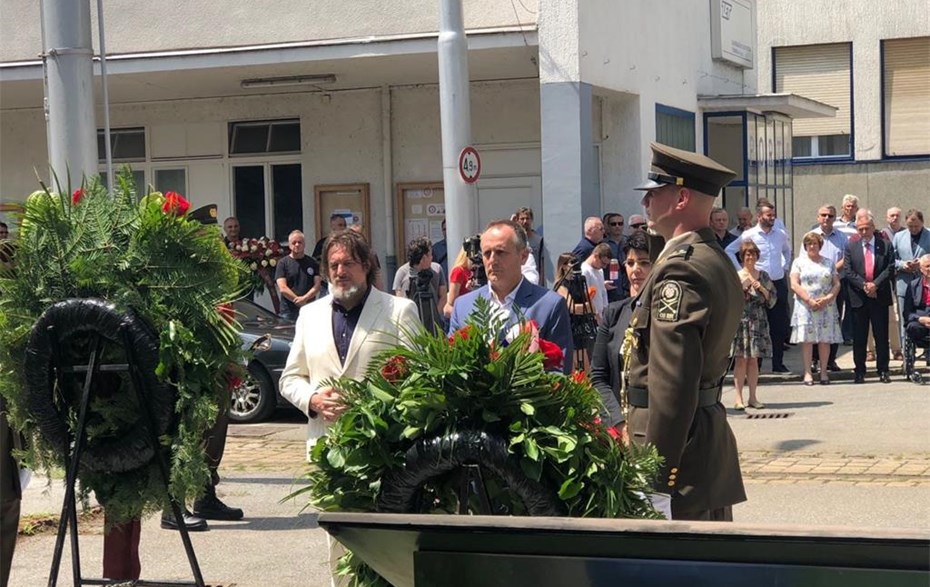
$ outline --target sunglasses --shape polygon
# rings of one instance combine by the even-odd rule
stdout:
[[[609,225],[614,226],[624,226],[624,222],[610,222]]]
[[[630,226],[633,228],[641,228],[646,226],[646,224],[644,223],[639,223],[635,224],[631,224]]]

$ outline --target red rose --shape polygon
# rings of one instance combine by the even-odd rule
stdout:
[[[383,378],[392,384],[397,382],[407,375],[408,371],[406,358],[401,356],[394,356],[383,365],[380,372]]]
[[[620,443],[622,439],[621,435],[614,425],[606,429],[611,438]]]
[[[458,330],[448,337],[449,343],[454,343],[457,338],[464,340],[468,340],[471,327],[470,325],[466,325]]]
[[[84,196],[85,192],[83,188],[79,188],[73,192],[71,200],[72,205],[77,205]]]
[[[574,382],[581,384],[588,384],[588,378],[583,370],[577,369],[572,374],[572,378]]]
[[[170,191],[165,194],[165,201],[162,208],[163,212],[167,214],[172,214],[178,216],[184,216],[191,206],[190,202],[180,194]]]
[[[228,380],[229,389],[234,390],[238,388],[238,387],[242,385],[242,379],[236,376],[231,376]]]
[[[562,370],[564,362],[564,355],[562,349],[557,344],[539,337],[539,350],[544,354],[544,369],[548,371]]]

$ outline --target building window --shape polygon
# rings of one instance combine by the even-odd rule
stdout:
[[[888,40],[882,42],[882,69],[884,154],[890,156],[930,155],[930,37],[913,38]]]
[[[838,108],[834,118],[797,119],[793,124],[794,138],[792,142],[793,157],[797,159],[812,158],[849,158],[852,152],[851,138],[852,120],[851,97],[852,86],[851,67],[851,44],[847,43],[780,47],[773,48],[774,89],[775,93],[791,93],[822,102]]]
[[[695,113],[686,111],[656,103],[656,142],[688,151],[695,152]]]
[[[111,129],[110,133],[112,160],[116,162],[145,161],[146,157],[145,128],[125,128],[123,129]],[[106,132],[102,129],[97,130],[98,161],[103,164],[106,160]]]
[[[298,119],[288,120],[237,122],[229,123],[229,155],[251,155],[271,153],[300,153],[300,124]]]
[[[246,238],[254,238],[265,235],[269,235],[279,242],[287,242],[288,234],[293,230],[303,230],[303,218],[301,166],[298,162],[277,164],[265,163],[263,164],[237,165],[233,167],[233,187],[234,213],[240,221],[240,234]]]
[[[155,190],[164,193],[171,191],[183,194],[187,194],[186,178],[187,170],[184,168],[163,168],[154,170],[154,182]]]

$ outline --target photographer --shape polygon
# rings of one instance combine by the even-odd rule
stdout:
[[[396,295],[414,300],[417,304],[421,322],[432,332],[444,329],[443,308],[446,301],[447,288],[444,274],[440,265],[432,261],[431,242],[425,238],[418,238],[409,243],[407,251],[408,263],[398,268],[394,281],[393,288]]]
[[[596,336],[597,328],[597,319],[589,293],[587,281],[582,271],[582,259],[577,259],[570,253],[563,253],[558,260],[556,270],[556,281],[553,290],[565,299],[569,311],[576,366],[582,367],[586,372],[589,368],[589,360]]]

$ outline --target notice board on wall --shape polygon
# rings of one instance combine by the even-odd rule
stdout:
[[[315,186],[315,194],[316,240],[328,234],[330,230],[329,218],[335,214],[345,217],[347,227],[357,224],[363,224],[363,235],[371,242],[369,207],[369,184],[365,183],[353,184],[319,185]]]
[[[398,266],[406,261],[406,254],[407,244],[412,240],[419,237],[427,237],[434,243],[444,238],[442,233],[441,224],[445,216],[444,190],[442,182],[432,182],[428,183],[409,183],[397,184],[395,209],[397,213],[395,227]]]

